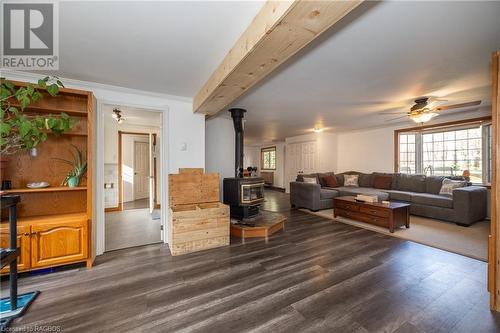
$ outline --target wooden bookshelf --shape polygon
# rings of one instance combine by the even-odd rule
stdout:
[[[94,128],[94,99],[91,92],[64,88],[53,98],[45,90],[39,88],[44,98],[24,109],[27,114],[40,115],[66,113],[77,121],[72,131],[58,135],[48,134],[48,139],[37,147],[38,155],[32,158],[25,150],[9,157],[7,168],[2,171],[2,180],[10,180],[13,188],[3,192],[20,194],[21,199],[18,209],[18,239],[22,259],[18,267],[20,271],[24,271],[81,262],[85,262],[89,268],[92,263],[92,253],[93,245],[91,240],[92,220],[92,172]],[[72,167],[54,159],[58,158],[72,160],[72,144],[86,153],[88,164],[86,177],[81,180],[80,186],[74,188],[59,186]],[[5,216],[3,216],[0,226],[1,244],[8,240],[8,224]],[[33,189],[25,187],[28,183],[45,181],[55,186]],[[26,82],[13,82],[18,86],[27,86]],[[7,273],[2,269],[2,274]]]

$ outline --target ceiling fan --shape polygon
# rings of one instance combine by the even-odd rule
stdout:
[[[405,114],[402,116],[391,119],[385,121],[392,121],[403,118],[408,117],[412,120],[417,123],[424,123],[429,121],[435,117],[439,115],[439,112],[452,109],[462,108],[474,106],[481,104],[481,100],[474,101],[450,105],[437,106],[431,108],[430,104],[435,101],[447,101],[442,99],[427,97],[421,97],[414,100],[415,104],[411,107],[409,111],[381,113],[382,115],[395,114]]]

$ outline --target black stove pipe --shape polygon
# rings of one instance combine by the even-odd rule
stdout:
[[[233,123],[235,131],[235,178],[243,178],[243,165],[244,143],[244,135],[243,122],[244,114],[246,111],[245,109],[237,108],[228,109],[234,122]]]

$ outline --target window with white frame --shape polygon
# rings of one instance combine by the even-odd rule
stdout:
[[[403,173],[408,173],[413,174],[417,172],[416,163],[416,133],[401,133],[399,136],[399,171]]]
[[[464,171],[470,173],[470,182],[490,184],[491,178],[491,123],[482,122],[437,128],[424,129],[419,131],[398,131],[398,153],[397,170],[402,173],[416,173],[430,175],[459,176],[463,175]]]
[[[266,148],[262,148],[261,151],[261,169],[264,170],[276,170],[276,147],[268,147]]]

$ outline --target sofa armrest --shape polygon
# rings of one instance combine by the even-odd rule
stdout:
[[[477,186],[468,186],[466,187],[458,188],[453,191],[453,206],[456,213],[456,222],[469,225],[475,222],[485,219],[487,212],[487,190],[485,187]]]
[[[301,182],[290,182],[290,203],[296,207],[307,208],[313,210],[318,210],[320,207],[320,201],[321,185],[317,184]]]

